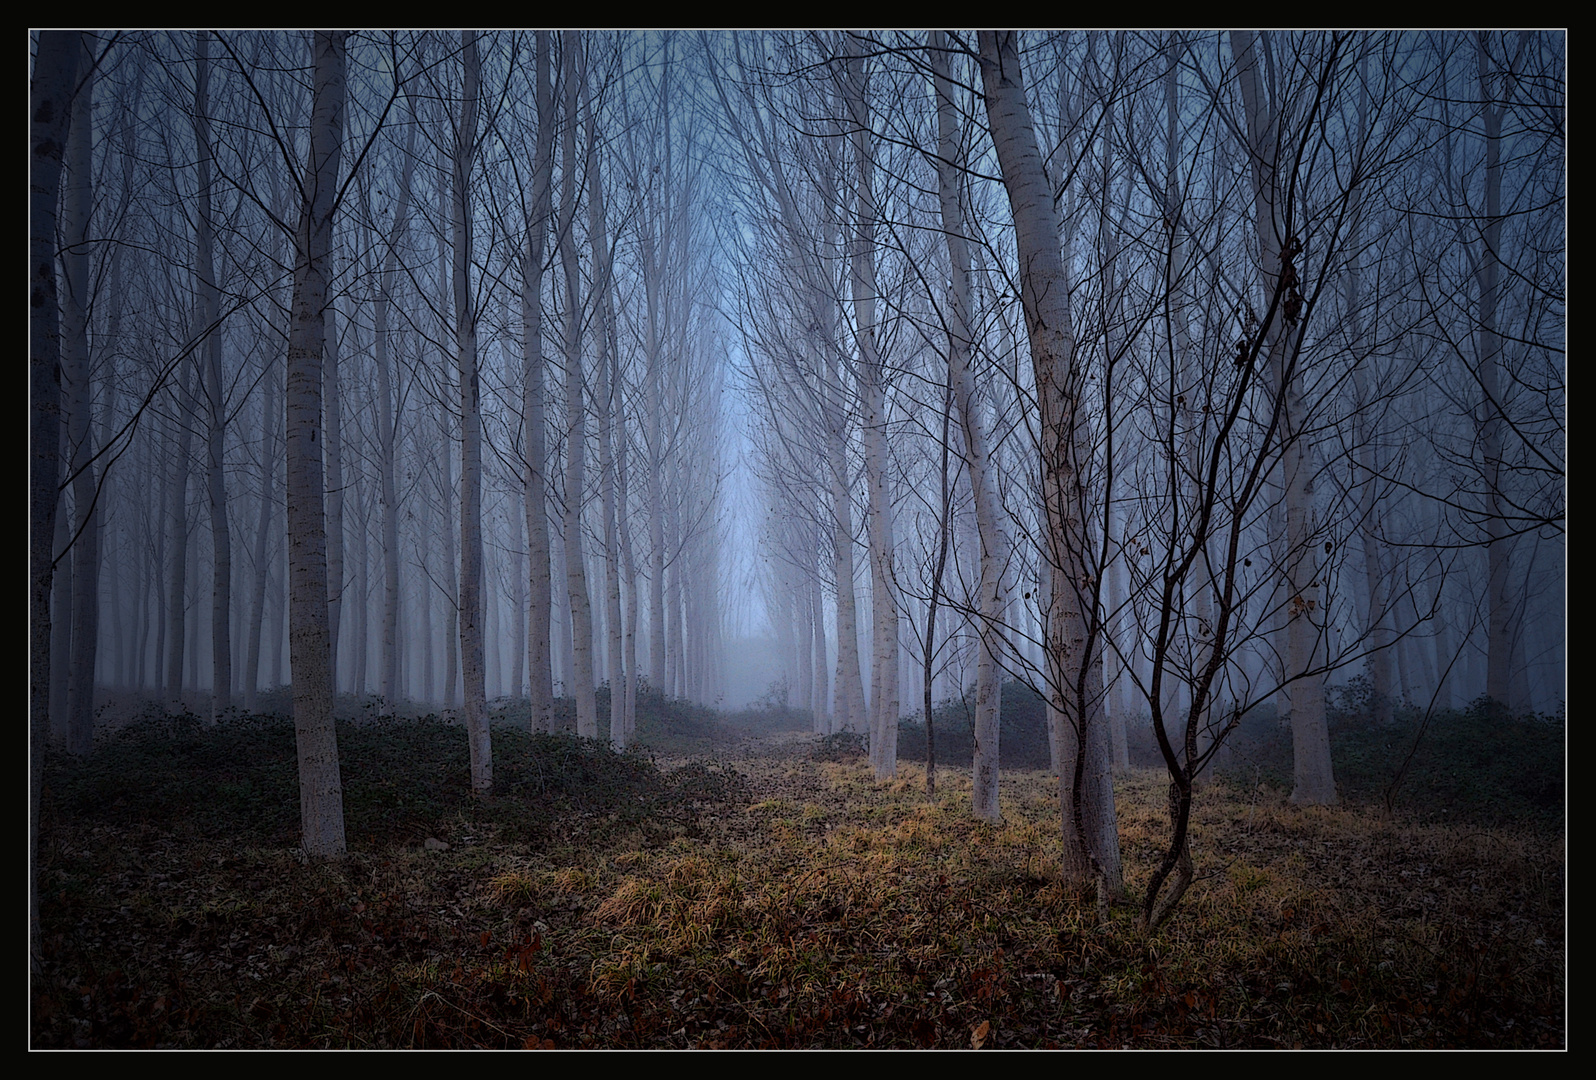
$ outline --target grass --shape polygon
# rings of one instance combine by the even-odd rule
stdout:
[[[464,733],[436,718],[340,725],[351,852],[340,864],[305,864],[295,850],[297,802],[291,725],[257,717],[206,727],[185,718],[150,720],[103,742],[86,762],[53,761],[47,775],[39,865],[46,972],[34,981],[30,1036],[35,1047],[1483,1047],[1559,1047],[1565,1045],[1565,863],[1562,833],[1542,819],[1463,825],[1381,813],[1377,807],[1294,809],[1278,788],[1235,773],[1205,790],[1192,824],[1199,879],[1168,926],[1147,937],[1126,904],[1099,925],[1095,902],[1060,888],[1056,781],[1044,772],[1005,772],[1001,826],[972,820],[968,771],[943,766],[936,803],[925,801],[921,768],[905,760],[895,780],[879,785],[851,747],[792,737],[804,718],[743,717],[734,728],[687,709],[684,722],[654,717],[676,767],[574,738],[495,728],[496,792],[486,801],[470,797]],[[1163,785],[1153,770],[1136,770],[1116,784],[1127,876],[1133,892],[1150,874],[1164,838]],[[717,746],[721,759],[682,760],[680,750]],[[758,729],[779,754],[749,743]]]

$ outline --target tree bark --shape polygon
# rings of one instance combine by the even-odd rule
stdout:
[[[895,776],[898,718],[901,707],[899,679],[899,611],[895,594],[893,560],[895,546],[888,476],[887,418],[885,375],[877,335],[875,248],[876,207],[873,191],[873,163],[863,55],[850,43],[843,78],[855,163],[855,218],[850,257],[852,302],[859,360],[862,424],[869,505],[867,510],[872,589],[872,633],[871,758],[878,781]]]
[[[555,112],[550,76],[551,35],[546,31],[537,31],[535,64],[537,125],[532,197],[529,210],[526,247],[522,262],[523,386],[522,406],[525,444],[525,510],[530,568],[529,627],[528,642],[530,721],[533,732],[552,732],[554,701],[551,640],[553,608],[548,513],[548,478],[546,420],[546,376],[543,349],[543,266],[551,206],[551,185]]]
[[[1477,375],[1481,401],[1476,424],[1485,500],[1485,517],[1488,611],[1486,696],[1497,708],[1514,714],[1527,706],[1512,693],[1513,647],[1519,636],[1517,599],[1509,588],[1511,541],[1508,531],[1505,501],[1502,494],[1503,418],[1499,367],[1502,350],[1497,311],[1502,233],[1501,192],[1501,132],[1504,109],[1498,101],[1490,70],[1489,35],[1481,31],[1475,41],[1485,140],[1484,221],[1481,250],[1474,263],[1479,312],[1476,333]]]
[[[567,430],[564,524],[567,586],[570,604],[573,668],[571,690],[576,702],[577,733],[584,738],[597,738],[597,713],[593,660],[593,635],[591,603],[586,574],[581,512],[585,495],[585,400],[582,349],[582,305],[575,236],[578,171],[576,163],[576,129],[579,83],[585,83],[585,65],[580,63],[580,37],[569,30],[564,35],[565,114],[567,119],[562,146],[565,171],[562,193],[559,246],[565,285],[566,309],[565,345]],[[588,139],[597,138],[590,129]]]
[[[63,372],[67,396],[67,437],[73,508],[70,580],[71,612],[65,623],[70,635],[70,663],[61,673],[66,682],[65,713],[66,750],[75,755],[87,755],[92,748],[94,675],[99,627],[100,515],[96,513],[97,489],[92,420],[92,394],[88,331],[91,286],[89,253],[92,204],[92,100],[94,80],[91,35],[84,34],[80,67],[84,74],[72,102],[72,118],[67,153],[62,232],[67,249],[61,258],[66,287],[62,300]]]
[[[480,68],[474,31],[462,31],[464,82],[461,114],[455,130],[452,191],[453,289],[458,372],[462,423],[462,449],[460,531],[459,630],[464,682],[465,711],[473,791],[483,795],[492,789],[492,757],[485,684],[485,646],[483,624],[483,550],[481,530],[482,467],[480,390],[474,305],[470,291],[471,227],[468,184],[475,147]]]
[[[613,428],[621,400],[618,380],[612,381],[612,368],[618,361],[613,277],[599,165],[594,140],[589,139],[587,167],[589,240],[593,255],[593,286],[599,315],[595,402],[599,427],[601,513],[603,517],[607,670],[610,693],[610,740],[618,750],[627,747],[626,693],[624,686],[624,648],[621,603],[621,565],[616,517],[616,479]],[[589,89],[585,82],[582,88],[584,121],[590,133],[595,131]]]
[[[40,952],[36,858],[44,759],[50,732],[49,716],[51,597],[60,456],[61,362],[60,317],[55,264],[57,253],[56,217],[63,160],[71,122],[71,101],[76,86],[82,42],[78,33],[45,31],[40,34],[30,94],[30,734],[30,970],[40,972]]]
[[[988,461],[987,437],[979,410],[970,364],[973,342],[969,244],[965,236],[964,205],[956,169],[966,159],[958,135],[949,58],[943,32],[932,31],[930,54],[938,112],[938,149],[939,209],[952,272],[948,297],[948,374],[950,391],[964,437],[964,459],[974,503],[980,550],[978,645],[974,722],[973,813],[984,820],[1001,820],[998,793],[1001,682],[993,647],[1002,626],[1002,569],[1009,559],[1009,543],[999,524],[999,506]]]
[[[290,588],[290,648],[304,848],[311,857],[341,857],[346,850],[340,769],[334,723],[328,599],[327,545],[321,444],[325,312],[329,302],[328,280],[345,105],[345,32],[317,32],[314,41],[314,75],[309,154],[301,190],[303,199],[296,237],[294,303],[288,355],[287,402],[287,475]]]
[[[1338,802],[1332,773],[1324,697],[1324,675],[1314,669],[1322,665],[1326,620],[1313,545],[1314,484],[1313,448],[1308,433],[1302,374],[1291,353],[1297,329],[1287,317],[1274,317],[1265,328],[1269,368],[1275,392],[1285,397],[1281,440],[1285,514],[1279,602],[1286,620],[1287,653],[1285,670],[1293,735],[1294,787],[1291,801],[1301,805],[1333,804]],[[1279,126],[1278,110],[1264,97],[1253,34],[1233,31],[1231,39],[1245,115],[1255,204],[1255,227],[1264,287],[1268,296],[1283,296],[1288,246],[1295,245],[1295,236],[1282,235],[1289,207],[1281,207],[1277,161]],[[1284,316],[1285,303],[1275,304]]]
[[[375,340],[374,347],[377,380],[379,457],[384,593],[382,628],[380,691],[385,702],[391,706],[403,695],[400,677],[399,612],[401,593],[398,528],[399,506],[396,470],[400,423],[393,363],[393,333],[389,325],[389,313],[395,290],[399,251],[408,227],[415,156],[416,125],[413,114],[407,129],[400,175],[399,190],[394,208],[374,305]]]
[[[1066,757],[1060,775],[1066,874],[1079,882],[1095,876],[1100,891],[1114,897],[1123,889],[1105,725],[1100,715],[1101,695],[1088,692],[1101,686],[1102,634],[1090,600],[1095,594],[1086,561],[1084,468],[1091,452],[1078,419],[1084,380],[1076,359],[1070,317],[1067,273],[1059,243],[1060,226],[1031,123],[1015,34],[980,33],[980,64],[986,109],[1013,216],[1021,273],[1021,295],[1041,416],[1041,480],[1047,525],[1045,555],[1053,574],[1046,657],[1050,692],[1078,746],[1072,770]]]
[[[211,715],[214,720],[231,705],[232,673],[231,650],[231,538],[227,512],[224,467],[226,404],[222,390],[220,304],[214,265],[214,229],[212,221],[211,170],[208,87],[208,33],[196,33],[196,84],[193,124],[197,155],[196,237],[197,290],[196,334],[203,335],[200,350],[203,365],[207,414],[207,496],[213,544],[211,626],[212,680]]]

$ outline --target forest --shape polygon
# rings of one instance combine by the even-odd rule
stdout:
[[[1564,1048],[1566,1044],[1566,40],[1563,31],[1328,32],[40,31],[30,32],[30,1044],[36,1048]]]

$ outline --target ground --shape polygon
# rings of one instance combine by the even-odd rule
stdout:
[[[1130,897],[1101,920],[1095,899],[1060,888],[1056,780],[1044,772],[1007,772],[1000,827],[972,820],[968,771],[942,766],[935,801],[925,799],[923,767],[908,762],[884,785],[850,749],[768,721],[725,732],[702,727],[651,756],[502,727],[494,731],[498,787],[487,801],[470,796],[461,730],[431,719],[341,725],[350,854],[341,863],[307,864],[298,851],[292,732],[286,721],[236,719],[216,727],[191,718],[135,721],[83,763],[53,760],[45,794],[39,865],[46,970],[34,980],[31,1036],[34,1047],[1558,1047],[1565,1044],[1564,850],[1561,830],[1404,822],[1365,808],[1295,809],[1270,785],[1219,781],[1201,794],[1192,834],[1199,879],[1168,925],[1149,937],[1138,928],[1135,890],[1146,881],[1166,839],[1161,780],[1141,769],[1115,783]]]

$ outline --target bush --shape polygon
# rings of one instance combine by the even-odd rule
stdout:
[[[1051,768],[1051,756],[1048,741],[1045,699],[1023,683],[1009,681],[1002,686],[999,742],[1000,768],[1030,770]],[[974,700],[966,698],[946,700],[934,710],[933,717],[937,762],[944,765],[972,766],[974,750]],[[923,761],[926,756],[926,729],[923,716],[899,720],[898,758],[904,761]]]
[[[1389,725],[1374,722],[1366,680],[1356,679],[1332,690],[1327,714],[1334,772],[1340,796],[1352,804],[1383,806],[1390,791],[1393,810],[1410,819],[1489,825],[1519,823],[1554,829],[1564,823],[1565,722],[1561,716],[1502,717],[1483,699],[1462,710],[1434,710],[1426,723],[1424,711],[1408,706],[1395,709]],[[1259,707],[1244,717],[1241,729],[1230,736],[1231,764],[1219,772],[1249,783],[1263,782],[1288,791],[1292,781],[1292,753],[1290,725],[1277,721],[1273,708]]]

